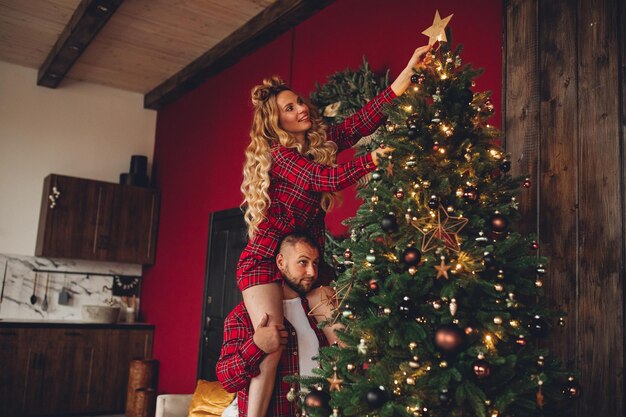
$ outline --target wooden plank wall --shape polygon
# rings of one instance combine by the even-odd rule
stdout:
[[[543,285],[553,304],[568,312],[565,327],[553,323],[554,335],[547,345],[570,369],[580,370],[584,396],[578,402],[577,415],[581,417],[593,416],[616,417],[624,415],[624,286],[626,249],[625,164],[626,158],[624,125],[626,120],[625,77],[626,22],[623,0],[504,0],[504,87],[506,149],[513,154],[514,174],[531,173],[533,188],[522,196],[521,207],[526,219],[523,230],[538,232],[541,253],[551,258]]]

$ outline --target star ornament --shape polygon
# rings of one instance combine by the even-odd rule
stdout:
[[[437,274],[436,279],[443,277],[446,279],[449,279],[448,272],[448,271],[451,267],[451,265],[446,265],[445,262],[445,257],[442,256],[440,265],[436,265],[433,267],[437,270]]]
[[[437,247],[441,243],[447,248],[458,253],[460,250],[460,241],[458,234],[465,226],[468,222],[468,219],[463,217],[453,217],[449,216],[446,210],[440,205],[436,213],[432,212],[430,216],[422,217],[411,222],[412,226],[419,230],[423,235],[421,252],[425,253]]]
[[[448,24],[453,15],[453,13],[442,20],[440,16],[438,10],[436,11],[433,24],[421,33],[429,37],[429,41],[428,44],[432,46],[437,42],[447,42],[447,38],[445,32],[445,28]]]
[[[343,379],[338,378],[336,371],[335,371],[332,377],[333,378],[326,378],[329,383],[329,390],[330,392],[337,391],[341,391],[343,382],[344,382]]]
[[[327,318],[327,311],[329,308],[333,317],[331,324],[335,324],[341,315],[335,313],[343,306],[344,301],[348,296],[353,286],[354,282],[355,281],[351,280],[350,281],[341,286],[337,286],[334,290],[331,297],[328,297],[326,292],[323,292],[319,303],[312,307],[307,314],[309,317],[320,317]]]

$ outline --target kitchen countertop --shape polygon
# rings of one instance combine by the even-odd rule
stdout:
[[[138,322],[132,323],[95,323],[82,321],[78,320],[74,321],[50,320],[38,320],[16,319],[0,319],[0,328],[35,328],[39,327],[54,328],[85,328],[102,329],[106,328],[115,329],[154,329],[154,324]]]

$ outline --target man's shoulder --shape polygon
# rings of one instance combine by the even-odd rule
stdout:
[[[309,306],[314,306],[310,308],[324,304],[330,305],[335,297],[335,291],[331,287],[325,286],[320,286],[313,289],[307,294],[303,301],[304,301],[305,308],[309,308]]]

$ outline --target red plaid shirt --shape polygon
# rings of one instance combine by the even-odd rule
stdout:
[[[259,374],[259,364],[266,354],[253,342],[254,329],[244,304],[242,301],[227,317],[224,324],[224,340],[220,356],[216,366],[217,377],[227,392],[238,392],[238,401],[239,417],[247,417],[248,390],[250,379]],[[266,417],[295,417],[299,415],[295,402],[289,402],[286,397],[292,385],[282,380],[285,376],[294,375],[299,375],[299,368],[297,336],[293,327],[286,319],[284,323],[288,334],[287,345],[282,354],[277,370],[277,377],[273,394]],[[315,330],[320,346],[327,346],[328,342],[312,317],[308,317],[310,325]],[[301,298],[305,313],[309,311],[307,298]],[[297,387],[293,388],[298,392]]]
[[[237,269],[237,279],[240,290],[245,289],[253,285],[267,283],[282,279],[274,261],[277,247],[282,237],[298,229],[305,229],[318,241],[323,254],[325,228],[324,221],[325,213],[320,204],[322,193],[341,190],[353,184],[364,175],[374,170],[375,166],[369,153],[344,164],[333,167],[313,162],[293,148],[286,148],[279,145],[271,149],[273,162],[270,172],[271,183],[268,191],[271,202],[266,214],[266,218],[260,224],[254,238],[250,240],[240,257]],[[328,139],[338,144],[338,152],[350,148],[362,137],[373,133],[385,120],[383,109],[384,105],[391,102],[396,96],[391,89],[387,88],[358,112],[346,119],[342,124],[330,127],[327,133]]]

